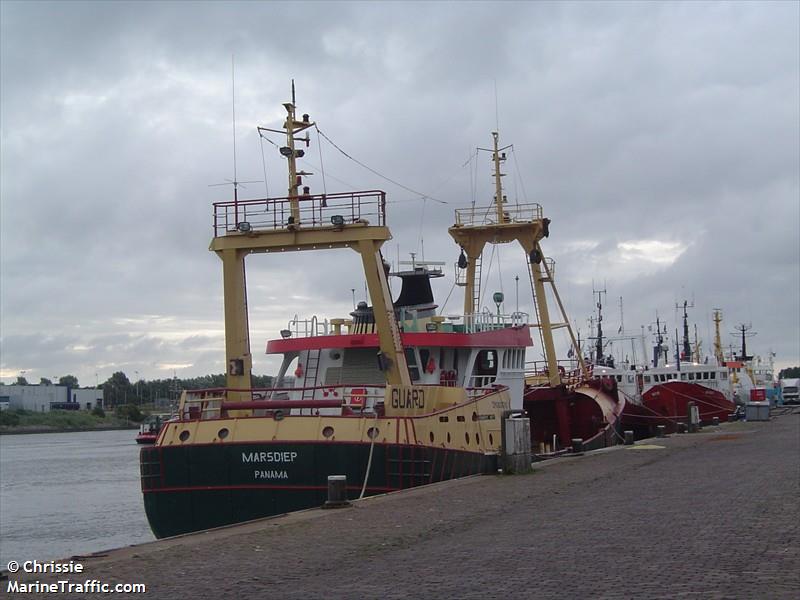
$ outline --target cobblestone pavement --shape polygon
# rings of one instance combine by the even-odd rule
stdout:
[[[675,435],[545,464],[529,475],[476,477],[361,501],[351,508],[327,511],[316,510],[111,552],[105,557],[85,560],[88,577],[107,582],[146,582],[148,598],[424,598],[693,598],[800,598],[800,511],[798,504],[800,477],[800,414],[793,413],[762,422],[727,424],[695,434]]]

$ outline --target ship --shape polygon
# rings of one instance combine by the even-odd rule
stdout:
[[[483,252],[487,245],[517,243],[521,248],[531,286],[531,293],[536,320],[531,326],[538,331],[544,355],[544,361],[528,361],[521,404],[511,408],[523,410],[531,421],[531,439],[535,457],[545,458],[569,451],[573,446],[573,440],[580,440],[584,449],[595,449],[612,445],[619,437],[620,416],[626,399],[616,393],[616,384],[606,387],[592,377],[581,353],[555,283],[555,261],[543,253],[542,241],[549,237],[551,220],[543,215],[542,205],[533,202],[511,203],[503,192],[502,167],[507,158],[506,151],[513,146],[501,147],[499,131],[492,133],[492,148],[478,148],[490,153],[493,170],[494,198],[487,206],[473,206],[455,210],[455,221],[448,231],[461,250],[456,265],[456,282],[464,287],[464,314],[489,314],[492,308],[481,307],[482,294],[481,273]],[[560,360],[557,354],[553,332],[560,329],[567,331],[568,357]],[[551,321],[547,290],[560,311],[561,322]],[[503,293],[495,293],[493,299],[499,308],[503,300]]]
[[[280,153],[287,160],[288,192],[286,197],[240,200],[234,184],[232,200],[214,203],[211,249],[221,259],[223,276],[226,388],[183,391],[177,417],[160,430],[155,444],[140,450],[141,489],[148,522],[157,539],[324,505],[329,476],[346,477],[345,495],[350,499],[396,491],[464,476],[497,472],[502,443],[501,423],[522,400],[525,378],[525,349],[533,344],[525,315],[467,313],[447,318],[435,314],[426,269],[399,274],[404,286],[393,303],[382,245],[392,238],[386,222],[386,193],[380,190],[313,194],[302,179],[311,175],[296,168],[308,138],[300,135],[316,124],[305,114],[298,116],[293,85],[291,101],[283,104],[287,114],[281,129],[259,128],[286,137]],[[267,344],[267,353],[283,355],[274,388],[253,389],[245,262],[246,256],[303,251],[333,252],[343,249],[354,250],[360,259],[371,305],[361,302],[348,317],[297,319]]]
[[[711,424],[715,419],[726,421],[735,408],[732,398],[732,390],[728,367],[717,360],[700,360],[699,345],[696,341],[694,351],[689,342],[687,305],[684,301],[683,325],[684,331],[682,349],[676,345],[674,356],[670,357],[665,342],[666,326],[662,327],[660,319],[656,318],[656,343],[653,349],[653,359],[651,364],[640,365],[624,362],[617,365],[608,357],[603,356],[602,331],[599,324],[601,319],[598,315],[598,327],[596,353],[599,358],[593,368],[593,376],[607,386],[616,385],[619,394],[625,396],[627,402],[622,415],[622,423],[625,428],[633,431],[637,437],[653,436],[658,425],[664,426],[666,433],[677,432],[679,423],[688,423],[690,404],[696,405],[700,424]]]

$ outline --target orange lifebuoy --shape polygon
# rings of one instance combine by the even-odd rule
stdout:
[[[299,362],[298,365],[294,372],[294,377],[299,378],[303,376],[303,365]]]
[[[430,357],[425,368],[425,371],[430,374],[432,374],[436,369],[436,363],[434,358]]]

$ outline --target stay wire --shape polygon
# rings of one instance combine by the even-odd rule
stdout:
[[[336,144],[325,134],[317,128],[318,133],[343,155],[357,164],[379,177],[403,189],[423,198],[430,199],[441,204],[448,204],[447,202],[426,194],[419,192],[392,179],[384,175],[355,158],[343,150]]]
[[[327,196],[326,180],[324,167],[322,155],[322,146],[321,141],[319,137],[320,132],[315,122],[314,126],[318,134],[318,147],[320,163],[320,169],[322,177],[323,189],[323,193]]]
[[[262,165],[264,178],[265,187],[266,193],[266,197],[269,198],[270,197],[268,184],[267,179],[267,174],[263,144],[263,136],[259,135],[259,140],[261,152]]]

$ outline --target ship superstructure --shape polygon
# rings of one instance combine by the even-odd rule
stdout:
[[[382,493],[466,475],[497,472],[501,421],[512,405],[522,404],[525,348],[532,344],[525,315],[469,314],[451,320],[436,316],[426,269],[399,273],[404,288],[393,302],[381,247],[391,236],[386,220],[386,194],[379,190],[313,195],[296,163],[309,139],[298,134],[314,126],[308,115],[297,116],[294,94],[281,130],[286,140],[279,153],[287,159],[288,196],[240,201],[234,187],[234,200],[215,203],[211,249],[222,259],[227,388],[184,392],[178,417],[162,429],[154,446],[141,451],[142,488],[147,517],[158,538],[324,504],[328,475],[346,475],[349,498]],[[293,319],[280,337],[267,343],[267,352],[284,356],[274,388],[254,389],[251,383],[252,358],[249,335],[245,265],[246,257],[309,250],[330,251],[344,248],[354,250],[360,257],[371,303],[360,303],[348,317]]]

